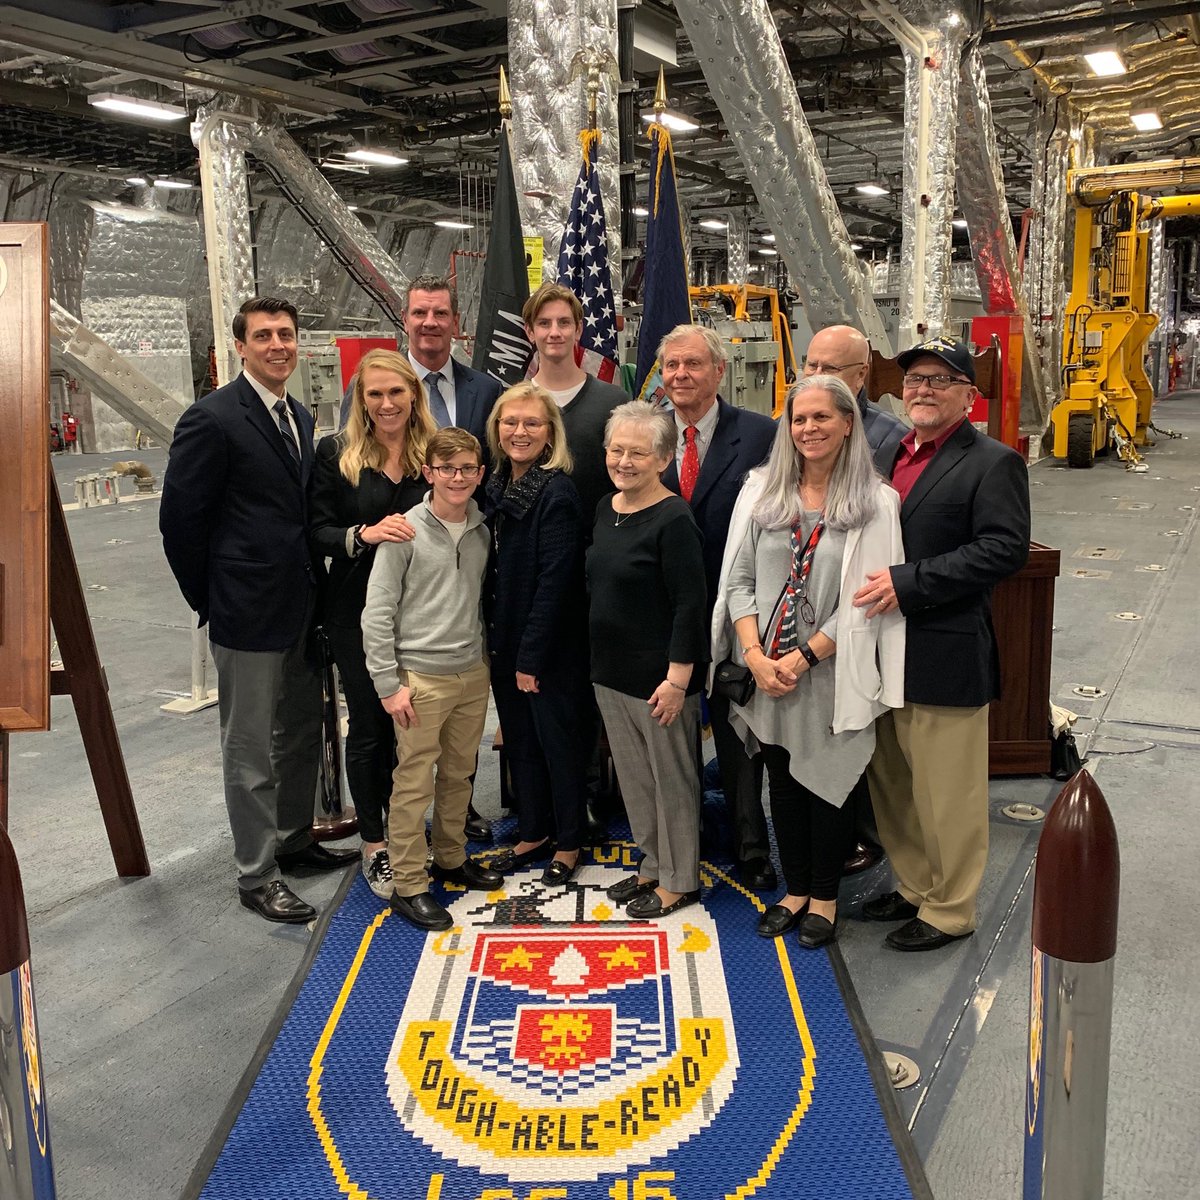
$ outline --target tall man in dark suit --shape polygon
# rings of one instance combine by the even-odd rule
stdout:
[[[456,426],[472,433],[480,443],[486,462],[487,452],[486,422],[495,402],[503,390],[499,381],[484,373],[476,371],[451,357],[452,340],[459,334],[459,308],[456,288],[447,277],[421,274],[411,282],[405,297],[403,323],[408,339],[408,354],[411,365],[425,385],[431,413],[438,427]],[[470,840],[492,841],[491,823],[479,815],[471,802],[468,808],[466,831]]]
[[[717,395],[726,367],[726,354],[719,336],[710,328],[687,324],[675,327],[662,340],[658,352],[665,389],[673,407],[678,433],[676,455],[663,474],[664,484],[687,500],[702,534],[709,617],[716,598],[725,543],[736,499],[747,473],[766,459],[775,435],[775,422],[766,415],[733,407]],[[715,695],[708,697],[710,720],[724,792],[734,827],[735,852],[742,881],[753,889],[772,890],[778,885],[769,854],[769,840],[762,804],[762,765],[759,756],[750,757],[729,721],[729,699]]]
[[[224,786],[238,872],[240,902],[272,922],[305,923],[317,914],[280,879],[280,868],[334,869],[355,858],[356,851],[332,852],[311,841],[311,828],[321,742],[322,698],[319,670],[309,640],[317,573],[307,545],[306,485],[313,461],[313,421],[286,392],[286,382],[296,364],[297,309],[283,299],[259,298],[245,302],[232,322],[235,344],[245,366],[242,374],[188,408],[176,426],[161,497],[160,526],[166,556],[185,599],[208,627],[218,678]]]
[[[856,397],[867,442],[873,452],[895,448],[908,431],[906,423],[868,398],[866,386],[869,373],[871,354],[869,340],[859,329],[846,325],[835,325],[820,330],[811,338],[804,360],[803,373],[806,378],[821,375],[839,377]],[[865,772],[849,795],[848,801],[853,807],[855,819],[855,845],[843,868],[845,875],[858,873],[876,864],[882,856]]]
[[[936,337],[900,355],[904,403],[914,428],[897,447],[880,453],[875,461],[899,491],[906,562],[871,575],[853,601],[871,616],[899,608],[907,618],[905,706],[881,717],[876,726],[877,746],[868,771],[879,831],[898,880],[898,888],[863,905],[866,919],[907,922],[887,935],[887,944],[901,951],[932,950],[972,933],[976,923],[976,899],[986,864],[988,844],[988,704],[1000,694],[999,662],[990,609],[991,588],[1023,567],[1029,552],[1030,512],[1027,469],[1014,450],[977,432],[965,417],[977,394],[971,351],[964,342]]]

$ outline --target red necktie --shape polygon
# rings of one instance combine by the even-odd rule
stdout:
[[[696,428],[690,425],[685,427],[684,435],[686,443],[680,471],[680,494],[686,501],[690,503],[696,484],[699,472],[699,459],[696,443]]]

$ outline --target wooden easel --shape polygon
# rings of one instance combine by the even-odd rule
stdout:
[[[117,871],[121,877],[145,877],[150,868],[86,604],[57,484],[50,469],[48,449],[49,305],[47,227],[43,224],[0,225],[0,351],[14,368],[0,387],[0,464],[16,505],[0,531],[0,795],[0,825],[8,826],[9,732],[49,729],[49,695],[71,695]],[[62,668],[50,668],[47,635],[47,614],[59,640]]]

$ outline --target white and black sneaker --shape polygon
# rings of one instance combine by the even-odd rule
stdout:
[[[393,877],[388,852],[386,848],[376,851],[368,857],[362,857],[362,874],[374,894],[382,900],[390,900],[393,890]]]

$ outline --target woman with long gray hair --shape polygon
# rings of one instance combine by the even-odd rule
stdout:
[[[745,704],[732,706],[732,722],[752,752],[761,748],[768,774],[771,811],[787,892],[758,922],[759,935],[775,938],[798,926],[800,944],[814,949],[836,937],[836,903],[841,870],[853,834],[853,813],[845,801],[874,751],[874,720],[887,708],[903,705],[904,619],[898,612],[870,621],[850,601],[869,573],[904,561],[897,495],[874,469],[854,396],[840,378],[817,375],[792,387],[768,462],[748,476],[731,523],[713,621],[714,662],[730,657],[749,668],[756,688]]]

